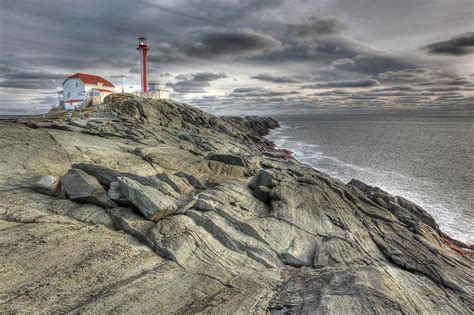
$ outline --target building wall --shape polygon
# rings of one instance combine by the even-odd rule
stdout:
[[[113,93],[112,91],[100,91],[95,89],[91,89],[87,94],[88,97],[92,97],[94,100],[94,104],[102,104],[105,97]]]
[[[85,87],[85,91],[87,95],[88,95],[91,89],[101,89],[108,90],[112,92],[114,91],[114,87],[94,85],[90,84],[86,84]]]
[[[63,85],[64,97],[64,101],[66,102],[69,100],[83,100],[85,97],[85,87],[83,83],[80,79],[76,78],[70,78],[65,81]]]

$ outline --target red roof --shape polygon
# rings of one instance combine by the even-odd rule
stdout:
[[[113,91],[108,90],[104,89],[94,88],[92,89],[98,91],[102,92],[106,92],[113,93]]]
[[[107,86],[114,87],[114,85],[110,82],[99,76],[88,74],[80,73],[76,73],[76,74],[69,76],[66,80],[70,78],[78,78],[85,84],[93,84],[95,85],[102,82],[103,86]]]

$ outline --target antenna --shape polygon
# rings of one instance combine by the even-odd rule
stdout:
[[[124,93],[124,81],[123,68],[121,72],[122,87],[122,93]]]

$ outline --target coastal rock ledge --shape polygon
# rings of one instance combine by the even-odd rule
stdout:
[[[273,144],[262,137],[279,123],[269,118],[219,118],[184,104],[168,100],[155,101],[124,94],[108,96],[101,108],[86,108],[71,115],[60,112],[27,121],[4,121],[0,125],[0,313],[176,313],[236,313],[401,314],[470,314],[474,313],[472,246],[457,241],[444,234],[426,211],[411,202],[355,180],[343,183],[292,158],[288,151],[276,150]]]

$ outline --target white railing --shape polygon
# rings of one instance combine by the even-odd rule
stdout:
[[[88,106],[92,103],[92,98],[93,97],[90,96],[86,97],[79,105],[75,108],[80,109],[84,108]]]
[[[147,91],[146,93],[142,92],[133,92],[132,94],[136,96],[139,96],[144,98],[157,99],[169,99],[169,91],[163,90],[159,91]]]

